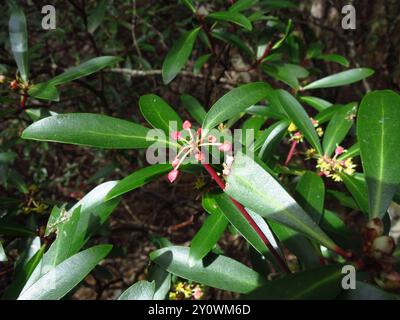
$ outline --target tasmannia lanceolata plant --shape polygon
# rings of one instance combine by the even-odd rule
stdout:
[[[88,113],[40,113],[28,109],[34,122],[22,132],[23,139],[111,149],[146,149],[150,165],[120,180],[102,183],[71,208],[53,207],[44,236],[55,235],[55,241],[43,243],[36,239],[37,250],[19,270],[5,297],[24,299],[60,299],[72,289],[109,253],[111,245],[100,245],[82,250],[91,236],[108,218],[123,195],[164,175],[170,183],[179,184],[181,175],[210,175],[202,190],[202,206],[208,215],[188,247],[175,246],[165,239],[157,250],[150,254],[151,267],[147,281],[138,281],[122,294],[120,299],[203,299],[206,286],[237,293],[242,298],[265,299],[327,299],[364,297],[374,295],[394,298],[400,289],[399,256],[394,240],[388,234],[390,223],[387,211],[392,201],[397,201],[400,181],[400,156],[397,151],[400,139],[400,95],[390,90],[368,92],[358,101],[341,104],[332,103],[310,94],[320,89],[347,86],[373,75],[372,69],[355,68],[314,80],[310,63],[315,59],[338,63],[349,69],[349,63],[343,56],[322,53],[322,47],[316,43],[304,52],[291,49],[303,47],[291,20],[286,23],[268,13],[275,9],[293,5],[288,1],[234,1],[226,10],[212,11],[211,6],[184,0],[182,4],[188,9],[188,25],[192,26],[172,46],[162,63],[162,77],[166,86],[182,73],[191,73],[203,82],[202,70],[212,61],[225,68],[221,48],[235,48],[250,64],[243,72],[261,71],[262,81],[231,85],[229,79],[221,80],[225,73],[213,80],[229,85],[229,91],[206,109],[193,95],[183,94],[180,99],[191,119],[187,120],[159,96],[150,93],[140,98],[139,109],[149,126],[100,114]],[[118,62],[115,57],[97,57],[43,83],[34,83],[28,76],[26,23],[22,10],[14,8],[10,21],[11,46],[18,68],[17,78],[11,80],[10,88],[21,96],[20,104],[25,110],[28,99],[58,99],[57,86],[92,73]],[[248,243],[253,269],[221,253],[216,244],[230,224]],[[362,213],[363,218],[357,232],[351,232],[340,215],[324,203],[327,196],[337,200],[341,207]],[[357,270],[357,290],[345,291],[342,285],[344,265],[350,265]],[[193,55],[192,72],[185,69]],[[171,282],[176,276],[183,280]]]

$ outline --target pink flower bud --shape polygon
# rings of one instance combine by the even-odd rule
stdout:
[[[215,136],[211,135],[207,137],[209,143],[214,143],[218,140],[217,139]]]
[[[228,142],[225,142],[221,145],[220,145],[218,149],[222,152],[227,152],[232,150],[232,144]]]
[[[178,165],[180,160],[179,159],[178,157],[175,157],[172,163],[172,165],[174,168]]]
[[[179,174],[179,171],[175,169],[169,172],[167,177],[170,183],[173,183],[177,178]]]
[[[311,117],[311,121],[314,127],[318,127],[319,126],[319,122],[316,120],[312,118]]]
[[[202,162],[204,160],[204,156],[203,153],[199,152],[195,154],[195,159],[198,161]]]
[[[340,155],[344,153],[345,151],[345,150],[342,146],[338,146],[335,150],[335,154],[338,155]]]
[[[181,139],[182,135],[180,131],[175,131],[171,133],[171,137],[173,140],[177,140]]]
[[[185,120],[183,124],[183,128],[184,130],[188,130],[190,129],[192,125],[191,126],[191,121],[190,123],[187,119],[186,122]]]
[[[197,134],[199,137],[202,133],[202,128],[198,128],[197,133]]]

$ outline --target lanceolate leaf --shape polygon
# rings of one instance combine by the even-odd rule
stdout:
[[[303,210],[287,192],[272,176],[253,160],[239,151],[235,157],[231,172],[228,177],[225,192],[245,206],[261,215],[267,219],[271,219],[277,222],[287,226],[299,232],[333,250],[337,249],[336,245],[332,241]]]
[[[182,121],[178,114],[161,98],[159,96],[152,94],[148,94],[141,97],[139,101],[140,110],[147,122],[151,124],[154,128],[158,128],[163,130],[168,135],[174,131],[180,131],[182,128]]]
[[[346,187],[353,197],[355,201],[360,209],[362,211],[367,214],[368,214],[368,207],[367,188],[364,177],[361,177],[357,175],[355,176],[350,176],[344,173],[341,173],[340,175]]]
[[[135,189],[140,187],[147,183],[164,174],[172,170],[172,166],[169,164],[157,164],[144,168],[140,169],[127,176],[123,179],[117,183],[117,184],[107,195],[105,200],[109,200],[124,194]]]
[[[60,85],[89,75],[94,73],[106,67],[109,67],[113,65],[117,62],[121,60],[120,58],[112,56],[104,56],[100,57],[97,57],[87,61],[75,67],[70,68],[63,73],[59,75],[48,81],[48,83],[54,86]]]
[[[341,272],[343,266],[339,265],[329,265],[289,275],[283,278],[271,281],[262,287],[255,290],[245,297],[247,299],[273,299],[279,300],[281,299],[290,300],[313,299],[311,300],[329,299],[333,299],[342,291],[341,282],[343,275]]]
[[[311,145],[321,154],[322,150],[318,135],[317,134],[309,116],[301,105],[291,94],[286,91],[282,90],[278,90],[278,94],[280,102],[283,107],[291,119],[294,123],[299,129],[306,138]]]
[[[159,139],[152,136],[146,137],[150,129],[132,122],[103,115],[98,114],[78,113],[72,114],[61,114],[43,119],[34,123],[23,131],[22,138],[32,140],[47,141],[65,143],[101,148],[118,149],[146,148],[152,145],[156,142],[167,145],[177,145],[173,142],[170,142],[168,138],[163,134]]]
[[[227,11],[223,12],[218,12],[212,13],[207,16],[207,18],[214,20],[231,22],[240,26],[247,30],[251,31],[252,29],[252,25],[250,21],[243,15],[237,12]]]
[[[239,12],[250,8],[258,2],[258,0],[239,0],[229,7],[229,11],[232,12]]]
[[[230,258],[224,256],[211,254],[204,259],[196,262],[191,268],[189,265],[189,248],[176,246],[156,250],[150,254],[150,259],[163,268],[179,277],[201,283],[205,285],[229,291],[241,293],[247,293],[255,289],[266,282],[261,275],[239,262]]]
[[[399,147],[400,135],[399,125],[400,121],[400,96],[392,91],[386,90],[384,91],[377,91],[368,93],[363,99],[360,105],[357,124],[357,131],[360,148],[361,158],[368,189],[370,217],[383,217],[396,191],[398,190],[400,182],[400,154],[398,151]]]
[[[218,241],[225,230],[228,224],[228,220],[225,218],[224,214],[219,211],[215,211],[207,217],[199,231],[195,235],[191,242],[190,252],[189,256],[190,262],[189,260],[190,265],[193,265],[195,261],[204,258],[213,248]]]
[[[24,82],[28,82],[28,74],[29,70],[28,59],[28,44],[27,25],[25,16],[23,10],[17,6],[13,6],[11,12],[11,16],[9,22],[9,32],[11,45],[11,49],[18,68],[18,70]]]
[[[197,36],[201,28],[196,28],[196,29],[186,32],[174,45],[170,50],[167,55],[164,61],[162,68],[162,74],[164,83],[167,84],[172,81],[181,70],[184,66],[189,58],[194,44]]]
[[[185,108],[194,119],[200,124],[202,124],[206,115],[206,111],[205,110],[198,100],[192,96],[187,94],[185,94],[181,96],[181,101],[183,105]]]
[[[32,86],[28,91],[28,95],[35,98],[39,99],[55,101],[59,101],[59,93],[57,87],[51,84],[47,83],[40,83]]]
[[[94,33],[96,30],[101,24],[105,16],[106,11],[108,3],[108,0],[100,0],[99,3],[96,3],[95,8],[91,11],[87,20],[87,28],[89,33]]]
[[[352,114],[356,112],[353,111],[355,104],[352,103],[347,105],[339,110],[335,114],[330,121],[325,131],[323,142],[324,153],[329,156],[332,156],[337,146],[341,144],[351,128],[353,124],[353,118]]]
[[[155,264],[153,264],[150,268],[148,273],[148,277],[147,277],[149,281],[154,281],[155,283],[155,290],[153,298],[155,300],[164,300],[166,297],[170,289],[171,285],[171,274]]]
[[[232,118],[263,99],[269,98],[273,98],[275,94],[272,88],[266,83],[258,82],[254,83],[246,84],[232,90],[219,99],[208,112],[203,123],[203,130],[207,131],[218,125],[228,119]]]
[[[297,185],[296,190],[296,197],[299,203],[318,225],[323,213],[324,208],[325,192],[325,186],[322,178],[315,173],[311,171],[307,171],[300,179]]]
[[[320,112],[332,106],[333,104],[323,99],[315,97],[309,96],[299,97],[300,101],[301,101],[312,107],[319,112]]]
[[[118,300],[152,300],[154,296],[155,290],[155,282],[150,282],[143,280],[137,282],[130,287],[119,296]]]
[[[52,269],[39,279],[21,294],[18,298],[18,300],[55,300],[60,299],[64,296],[80,282],[84,279],[89,272],[109,253],[112,247],[111,245],[99,245],[85,250],[71,257]]]
[[[307,90],[333,87],[342,86],[354,83],[369,77],[375,73],[372,69],[364,68],[356,68],[358,69],[353,69],[332,75],[322,79],[316,81],[309,84],[302,88],[303,90]]]

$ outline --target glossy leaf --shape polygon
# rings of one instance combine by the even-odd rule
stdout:
[[[256,212],[267,219],[270,219],[287,226],[299,232],[312,239],[316,240],[320,243],[329,248],[335,250],[336,246],[332,241],[303,210],[287,192],[271,175],[252,159],[238,151],[235,157],[230,174],[227,179],[227,184],[225,192],[246,207]]]
[[[213,248],[216,244],[222,235],[226,228],[228,224],[228,220],[225,218],[224,214],[219,211],[215,211],[207,217],[202,226],[193,238],[191,242],[189,257],[189,264],[193,266],[196,260],[200,260],[206,256]]]
[[[110,191],[106,196],[106,200],[110,200],[142,186],[145,184],[150,182],[160,176],[170,171],[173,167],[169,164],[157,164],[144,168],[140,169],[127,176],[116,184]]]
[[[200,72],[203,67],[207,62],[211,56],[211,54],[206,54],[201,56],[194,62],[193,67],[193,73],[196,75],[200,74]]]
[[[336,54],[321,54],[314,57],[317,59],[329,62],[334,62],[339,64],[347,68],[350,66],[350,62],[344,57],[340,55]]]
[[[262,276],[241,263],[230,258],[220,255],[211,254],[201,261],[197,261],[191,268],[188,263],[189,257],[189,248],[176,246],[156,250],[150,254],[150,259],[163,268],[179,277],[201,283],[208,286],[230,291],[241,293],[246,293],[255,289],[266,282]]]
[[[28,91],[28,95],[35,98],[45,100],[55,101],[59,101],[59,93],[57,87],[51,84],[47,83],[40,83],[32,86]]]
[[[166,137],[158,139],[155,137],[147,137],[149,129],[132,122],[103,115],[98,114],[80,113],[74,113],[72,114],[61,114],[43,119],[34,123],[24,130],[22,134],[22,138],[32,140],[56,142],[73,144],[101,148],[119,149],[146,148],[152,145],[156,142],[176,145],[173,142],[167,141]]]
[[[288,300],[310,300],[333,299],[342,291],[341,282],[343,276],[341,272],[343,266],[339,265],[329,265],[289,275],[283,278],[271,281],[262,287],[255,290],[245,297],[247,299],[272,299],[279,300],[283,299]]]
[[[186,32],[173,46],[168,53],[163,63],[162,69],[162,73],[164,84],[167,84],[173,80],[185,65],[191,54],[195,41],[200,30],[200,28],[196,28],[196,29]]]
[[[61,74],[53,78],[47,82],[49,85],[56,86],[90,75],[104,68],[109,67],[121,60],[120,58],[112,56],[104,56],[100,57],[97,57],[89,60],[75,67],[68,69]]]
[[[302,88],[304,90],[308,90],[324,88],[328,88],[347,85],[354,83],[369,77],[375,73],[372,69],[364,68],[356,68],[358,69],[353,69],[335,74],[321,79],[311,83]]]
[[[350,290],[343,290],[343,291],[339,298],[343,300],[375,300],[373,301],[380,300],[396,300],[396,297],[390,293],[383,290],[378,287],[371,284],[360,281],[356,281],[356,289]]]
[[[296,198],[304,210],[312,217],[314,221],[318,224],[323,214],[325,197],[325,186],[322,178],[315,173],[311,171],[307,171],[300,179],[296,187]]]
[[[369,209],[370,217],[383,217],[390,204],[394,195],[399,188],[400,180],[400,155],[398,149],[400,138],[400,131],[398,126],[400,122],[400,96],[392,91],[386,90],[384,91],[376,91],[368,93],[363,99],[360,105],[358,114],[357,129],[361,158],[367,184],[369,201]]]
[[[243,15],[237,12],[229,11],[226,11],[222,12],[218,12],[210,13],[207,17],[207,18],[218,21],[224,21],[233,23],[249,31],[253,30],[252,29],[252,25],[250,21]]]
[[[362,211],[367,214],[368,214],[368,206],[367,189],[364,177],[356,176],[350,176],[344,173],[341,173],[340,175],[342,179],[344,184],[353,197],[357,205],[360,209]]]
[[[152,300],[154,296],[155,290],[155,282],[150,282],[143,280],[137,282],[130,287],[126,290],[119,296],[118,300]]]
[[[140,110],[143,116],[149,124],[156,128],[162,129],[167,135],[174,131],[180,131],[182,128],[182,120],[172,107],[161,98],[159,96],[152,94],[148,94],[140,97],[139,102]]]
[[[323,140],[323,144],[324,154],[331,156],[334,152],[336,148],[345,138],[353,125],[354,121],[352,115],[354,113],[353,109],[355,106],[355,104],[351,103],[342,108],[335,113],[329,123],[325,131]]]
[[[323,110],[327,109],[333,105],[333,104],[323,99],[315,97],[309,96],[302,96],[304,97],[299,97],[300,101],[301,101],[312,107],[319,112],[323,111]]]
[[[182,103],[185,108],[194,119],[200,124],[202,124],[206,115],[206,112],[204,108],[196,98],[188,94],[185,94],[180,97]]]
[[[309,76],[309,72],[305,69],[298,65],[283,63],[267,63],[262,67],[265,72],[269,75],[277,80],[281,81],[285,83],[294,89],[300,89],[299,79],[303,79]]]
[[[154,281],[155,283],[155,290],[153,298],[155,300],[164,300],[166,297],[170,290],[171,284],[171,274],[155,264],[150,267],[148,274],[148,277],[147,277],[149,281]]]
[[[194,5],[192,0],[181,0],[181,1],[183,4],[184,5],[191,11],[193,12],[191,13],[195,13],[196,11],[196,9]]]
[[[28,42],[27,25],[25,15],[22,9],[15,5],[12,8],[9,23],[9,33],[11,45],[11,49],[21,77],[24,82],[28,81],[29,66],[28,55]]]
[[[291,19],[289,19],[289,20],[286,27],[284,35],[280,40],[276,42],[272,48],[274,50],[275,50],[281,47],[284,43],[290,34],[293,28],[293,24]]]
[[[8,260],[7,257],[7,256],[4,250],[2,243],[0,241],[0,262],[6,262]]]
[[[202,126],[205,131],[209,130],[223,122],[237,115],[246,109],[260,101],[275,94],[270,86],[266,83],[260,82],[246,84],[232,90],[219,99],[211,108],[206,115]]]
[[[87,274],[103,259],[108,255],[112,247],[111,245],[98,245],[76,254],[58,265],[45,274],[22,293],[18,298],[18,300],[55,300],[60,299],[64,296],[86,277]]]
[[[291,94],[286,91],[282,90],[278,90],[278,94],[280,102],[283,107],[293,122],[302,133],[311,145],[316,149],[318,153],[322,154],[322,149],[319,138],[309,116],[301,105]]]

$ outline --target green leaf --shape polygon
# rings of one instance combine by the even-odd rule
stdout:
[[[127,176],[116,184],[116,186],[112,188],[106,197],[106,201],[117,197],[126,193],[142,186],[150,182],[160,176],[172,170],[172,166],[169,164],[158,164],[143,168],[140,169]]]
[[[29,237],[36,236],[36,232],[33,230],[22,225],[18,224],[14,222],[8,221],[4,218],[0,220],[0,234],[3,235],[18,236],[25,237]]]
[[[162,73],[164,84],[167,84],[173,80],[185,65],[191,54],[195,41],[200,30],[200,27],[196,28],[196,29],[186,32],[173,46],[168,53],[163,63],[162,69]]]
[[[244,238],[261,254],[268,257],[270,255],[268,247],[265,244],[254,229],[243,215],[238,209],[232,202],[226,194],[222,193],[217,195],[213,194],[207,194],[208,206],[210,212],[216,211],[218,212],[222,212],[229,221]],[[257,215],[254,213],[248,213],[254,217]],[[271,239],[270,243],[275,242],[275,239]],[[256,223],[262,230],[262,226],[256,222]],[[274,261],[271,256],[269,261]],[[203,205],[204,207],[204,200]]]
[[[347,68],[350,66],[350,62],[344,57],[340,55],[336,54],[321,54],[314,57],[317,59],[329,62],[334,62],[339,64]]]
[[[250,31],[252,30],[252,25],[250,21],[243,15],[237,12],[227,11],[223,11],[225,12],[218,12],[210,13],[207,17],[207,18],[218,21],[225,21],[230,22],[242,27],[247,30]]]
[[[342,86],[354,83],[369,77],[374,74],[374,70],[366,68],[359,68],[355,69],[352,69],[329,76],[311,83],[302,88],[302,90],[308,90],[324,88],[329,88],[333,87]]]
[[[367,214],[368,214],[368,206],[367,189],[366,185],[365,180],[364,178],[359,176],[359,175],[354,176],[350,176],[346,174],[342,173],[340,173],[340,177],[342,178],[343,182],[348,190],[351,194],[361,211]]]
[[[111,245],[97,245],[99,246],[92,247],[76,254],[58,265],[45,274],[22,293],[18,298],[18,300],[55,300],[60,299],[64,296],[86,277],[86,276],[110,251],[112,247]]]
[[[28,55],[28,42],[27,25],[25,15],[22,9],[15,5],[12,8],[9,23],[9,33],[11,45],[11,49],[20,74],[23,81],[26,82],[28,81],[29,66]]]
[[[218,211],[215,211],[207,217],[200,229],[193,238],[191,242],[189,257],[189,264],[194,265],[196,260],[200,260],[206,256],[213,248],[220,238],[225,230],[228,224],[228,220],[225,218],[224,214]]]
[[[287,132],[287,129],[290,124],[288,120],[282,120],[275,123],[266,129],[259,137],[255,142],[253,146],[250,147],[250,150],[255,152],[259,151],[258,157],[263,160],[267,161],[272,158],[273,155],[276,148],[279,143],[283,138]]]
[[[234,4],[230,6],[228,10],[231,12],[238,12],[246,10],[250,8],[255,5],[258,1],[259,0],[239,0],[234,3]]]
[[[88,32],[93,34],[101,24],[105,16],[107,8],[108,2],[108,0],[100,0],[99,2],[95,4],[95,8],[90,12],[88,17],[87,20],[87,28]]]
[[[357,132],[360,148],[361,159],[367,183],[369,202],[369,212],[371,218],[384,216],[400,183],[400,154],[398,151],[400,136],[399,123],[400,125],[400,96],[395,92],[388,90],[371,92],[366,95],[360,104],[357,123]]]
[[[8,260],[7,257],[7,256],[4,250],[2,243],[0,241],[0,262],[6,262]]]
[[[191,11],[193,12],[191,13],[196,13],[196,9],[194,5],[192,0],[181,0],[181,1],[183,4],[184,5]]]
[[[263,64],[262,68],[267,74],[276,79],[285,83],[291,87],[296,90],[300,88],[299,79],[303,79],[309,76],[309,72],[305,69],[298,65],[279,62],[277,63],[271,63]]]
[[[356,289],[348,290],[343,290],[342,294],[339,297],[339,299],[348,300],[396,300],[395,296],[373,285],[360,281],[356,281]]]
[[[340,293],[342,289],[341,285],[342,273],[341,274],[342,266],[340,265],[329,265],[289,275],[283,278],[271,281],[262,287],[255,290],[245,297],[247,299],[272,299],[279,300],[283,299],[288,300],[310,300],[333,299]]]
[[[323,147],[325,155],[332,156],[337,146],[344,140],[354,123],[352,115],[356,106],[354,103],[350,103],[336,112],[333,116],[328,125],[325,131],[323,141]]]
[[[28,95],[35,98],[45,100],[55,101],[59,101],[59,93],[57,88],[53,85],[49,83],[40,83],[32,86],[28,91]]]
[[[203,130],[207,131],[218,125],[228,119],[232,118],[251,106],[264,99],[273,95],[274,93],[273,89],[266,83],[262,82],[256,82],[242,85],[232,90],[219,99],[211,108],[206,115],[203,124]]]
[[[253,57],[253,53],[252,48],[247,45],[241,38],[236,35],[229,32],[226,32],[222,30],[215,30],[210,34],[215,38],[226,42],[230,44],[231,44],[239,49],[249,57]]]
[[[307,171],[300,179],[296,187],[296,198],[299,203],[305,210],[313,219],[318,225],[323,214],[325,197],[325,186],[323,181],[321,177],[315,173],[311,171]]]
[[[240,152],[238,152],[235,157],[230,174],[227,179],[227,184],[224,191],[229,195],[246,207],[256,212],[267,219],[270,219],[287,226],[303,234],[312,239],[316,240],[323,245],[333,250],[338,248],[333,242],[304,211],[279,183],[265,170],[252,159]]]
[[[335,213],[329,210],[325,209],[324,214],[321,220],[320,225],[322,229],[330,235],[335,242],[344,247],[350,248],[358,241],[354,241],[354,233],[348,229],[346,225],[340,217]]]
[[[196,75],[200,74],[200,72],[203,67],[207,62],[212,55],[213,54],[206,54],[201,56],[194,62],[193,67],[193,73]]]
[[[70,68],[63,73],[55,77],[47,82],[49,85],[56,86],[87,76],[96,72],[104,68],[109,67],[113,65],[117,62],[121,60],[120,58],[112,56],[103,56],[101,57],[97,57],[89,60],[75,67]]]
[[[174,131],[180,131],[182,128],[182,121],[178,114],[172,109],[168,103],[158,96],[153,94],[146,94],[148,95],[141,96],[139,100],[140,111],[148,123],[152,125],[154,128],[158,128],[163,130],[167,134],[168,134]]]
[[[320,112],[331,107],[333,104],[327,101],[316,97],[308,96],[302,96],[304,97],[299,97],[300,101],[303,102],[312,107],[319,112]]]
[[[310,118],[302,106],[291,94],[286,91],[282,90],[278,90],[278,96],[281,104],[293,122],[302,133],[311,145],[316,149],[318,153],[322,154],[322,149],[318,135],[312,123]]]
[[[22,134],[23,139],[66,143],[100,148],[121,149],[146,148],[157,142],[176,146],[176,143],[168,140],[163,133],[160,138],[147,136],[149,129],[132,122],[103,115],[98,114],[80,113],[75,113],[71,114],[61,114],[54,116],[45,118],[34,123],[24,130]]]
[[[155,290],[155,281],[151,282],[143,280],[137,282],[130,287],[126,290],[119,296],[118,300],[152,300],[154,296]]]
[[[293,24],[291,19],[288,20],[290,21],[288,21],[284,35],[278,42],[276,42],[272,48],[272,50],[275,50],[281,47],[284,43],[292,31],[293,27]]]
[[[200,124],[202,124],[206,115],[206,112],[204,108],[196,98],[190,95],[186,94],[180,96],[180,98],[182,103],[185,108],[194,119]]]
[[[155,283],[155,290],[153,298],[153,300],[164,300],[170,290],[171,284],[171,274],[155,264],[153,264],[150,268],[148,274],[148,280],[156,282]]]
[[[354,157],[359,156],[360,152],[359,145],[359,143],[357,142],[346,151],[348,152],[346,152],[337,158],[338,160],[342,160],[346,159],[350,157]]]
[[[179,277],[201,283],[205,285],[229,291],[241,293],[246,293],[255,289],[266,282],[261,275],[239,262],[227,257],[219,255],[211,254],[201,261],[197,261],[191,268],[188,263],[189,257],[189,248],[176,246],[156,250],[150,254],[150,259],[163,268]]]

